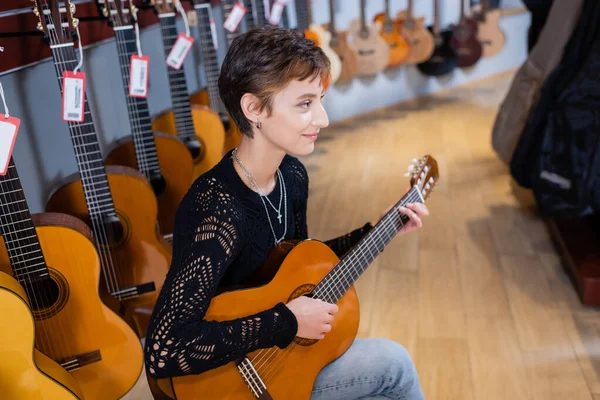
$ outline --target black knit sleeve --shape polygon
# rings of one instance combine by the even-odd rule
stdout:
[[[282,303],[255,315],[224,322],[210,321],[204,319],[207,309],[228,266],[239,253],[243,239],[243,210],[230,193],[215,179],[200,183],[196,182],[182,203],[177,215],[175,229],[174,246],[173,262],[155,307],[146,338],[145,349],[146,370],[156,379],[201,373],[232,361],[254,350],[276,346],[283,348],[290,344],[297,332],[297,321],[292,312]]]
[[[308,238],[307,217],[307,210],[309,187],[309,179],[308,174],[303,164],[295,158],[291,165],[299,193],[298,194],[294,210],[294,217],[296,228],[296,232],[295,239],[303,240]],[[337,256],[341,258],[345,254],[361,240],[373,227],[370,223],[366,223],[365,225],[339,237],[328,240],[324,242],[327,245],[335,252]]]

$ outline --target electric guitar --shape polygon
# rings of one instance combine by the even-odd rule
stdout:
[[[358,59],[358,52],[352,49],[348,45],[348,33],[344,31],[340,32],[337,31],[335,21],[335,11],[334,0],[329,0],[330,22],[327,28],[331,35],[331,38],[329,44],[332,49],[338,56],[341,62],[341,71],[337,82],[347,82],[351,80],[357,75]]]
[[[397,19],[401,21],[401,27],[402,33],[412,48],[405,62],[408,64],[418,64],[426,61],[431,57],[435,47],[434,38],[432,34],[424,25],[425,18],[421,17],[415,18],[413,14],[413,0],[408,0],[408,9],[397,14]]]
[[[322,340],[310,340],[298,337],[285,349],[273,348],[257,350],[222,366],[197,375],[190,375],[160,380],[150,385],[165,394],[175,395],[178,400],[205,399],[309,399],[317,374],[327,365],[342,355],[356,338],[360,318],[358,299],[353,284],[391,241],[409,219],[398,211],[398,207],[410,202],[424,202],[438,181],[438,170],[436,161],[428,155],[414,163],[411,173],[411,189],[376,225],[361,241],[340,260],[325,244],[317,240],[293,241],[284,241],[273,249],[258,273],[250,278],[251,284],[245,287],[220,288],[218,294],[213,298],[205,316],[205,320],[222,321],[243,317],[268,308],[279,302],[288,302],[294,298],[305,295],[338,304],[339,310],[333,322],[331,331]]]
[[[66,182],[51,195],[46,205],[46,211],[69,214],[82,220],[92,228],[93,236],[100,259],[103,276],[101,294],[102,301],[134,325],[139,337],[144,337],[149,318],[169,268],[171,259],[171,246],[159,235],[157,227],[157,202],[150,184],[139,171],[123,166],[105,166],[88,101],[89,96],[83,93],[83,122],[67,122],[79,172],[65,178]],[[74,44],[76,21],[73,17],[74,6],[67,0],[66,7],[60,9],[58,0],[36,0],[34,11],[39,17],[41,29],[51,49],[60,91],[63,92],[63,73],[74,70],[79,63],[75,53]]]
[[[452,44],[453,32],[450,30],[441,30],[440,26],[439,9],[439,0],[434,0],[434,22],[433,26],[428,27],[434,38],[435,47],[430,58],[422,63],[417,64],[418,70],[422,73],[429,76],[440,76],[448,74],[458,66],[458,54]]]
[[[108,18],[115,34],[115,40],[131,129],[131,136],[125,136],[117,141],[105,159],[106,165],[123,165],[140,170],[150,183],[158,201],[158,223],[161,234],[168,240],[172,239],[176,210],[193,181],[193,161],[190,153],[186,147],[178,138],[168,134],[152,131],[151,118],[147,98],[129,96],[131,57],[137,54],[136,39],[134,27],[135,21],[135,7],[131,0],[103,0],[99,5],[104,16]]]
[[[505,45],[506,41],[506,36],[499,24],[499,20],[501,13],[499,9],[490,9],[489,4],[489,0],[482,0],[479,13],[476,17],[479,25],[478,28],[478,39],[483,47],[483,58],[492,57],[501,52]]]
[[[388,44],[390,50],[389,59],[389,66],[398,66],[403,64],[409,56],[411,52],[411,47],[407,39],[403,36],[401,27],[402,23],[397,20],[395,21],[391,19],[389,8],[389,0],[385,0],[385,11],[376,15],[373,22],[379,22],[381,25],[381,29],[380,34]]]
[[[72,216],[64,214],[30,214],[14,161],[11,159],[6,175],[0,177],[0,228],[3,236],[0,242],[0,271],[10,274],[23,286],[29,300],[31,315],[35,321],[35,338],[36,348],[68,371],[77,382],[85,398],[102,400],[121,398],[136,384],[142,370],[143,356],[141,345],[135,332],[119,317],[102,303],[98,291],[100,276],[99,258],[92,239],[90,230],[83,222]]]
[[[458,53],[458,66],[462,68],[473,66],[482,56],[483,52],[483,48],[478,39],[478,23],[476,19],[465,15],[464,6],[464,0],[458,0],[460,3],[460,22],[452,27],[453,35],[451,43]]]
[[[349,28],[349,32],[352,36],[349,45],[358,55],[357,60],[357,75],[362,76],[373,76],[384,70],[388,66],[390,49],[388,45],[379,33],[381,29],[381,23],[375,22],[369,26],[366,23],[366,0],[361,0],[361,15],[359,19],[352,21]]]

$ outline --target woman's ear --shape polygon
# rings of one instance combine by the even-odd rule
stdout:
[[[258,98],[254,95],[249,93],[245,93],[242,97],[240,101],[240,105],[243,112],[245,116],[253,125],[260,121],[263,113],[260,109],[260,102]]]

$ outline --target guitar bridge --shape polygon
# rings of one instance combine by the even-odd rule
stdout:
[[[150,282],[112,292],[110,294],[119,300],[126,300],[134,298],[146,293],[152,292],[156,290],[154,282]]]
[[[260,377],[258,373],[252,364],[252,363],[247,357],[243,357],[243,358],[236,360],[235,363],[237,367],[240,374],[255,398],[261,400],[273,400],[271,395],[269,393],[266,386]]]
[[[68,372],[76,370],[82,367],[102,360],[101,354],[99,350],[94,351],[82,354],[66,359],[59,361],[59,364]]]

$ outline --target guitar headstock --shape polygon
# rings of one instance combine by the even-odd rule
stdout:
[[[43,32],[48,41],[51,46],[72,43],[77,39],[77,35],[76,31],[78,20],[73,17],[75,10],[75,5],[70,3],[70,0],[65,0],[63,8],[60,6],[58,0],[34,0],[34,7],[33,11],[39,20],[37,29]]]
[[[136,9],[133,0],[96,0],[101,13],[110,20],[113,27],[119,27],[131,25],[135,22],[135,17]]]
[[[416,186],[420,191],[424,199],[428,197],[439,180],[439,171],[437,162],[432,156],[427,155],[419,159],[413,159],[411,164],[409,165],[408,172],[404,175],[411,177],[410,183],[411,187]]]

